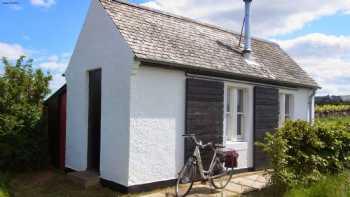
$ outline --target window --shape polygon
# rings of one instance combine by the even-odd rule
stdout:
[[[284,117],[285,115],[285,120],[291,119],[291,95],[286,94],[285,97],[285,112]]]
[[[280,94],[280,99],[279,122],[279,126],[282,126],[285,121],[289,119],[293,119],[293,95],[289,94],[282,94],[284,93]]]
[[[246,113],[245,101],[246,95],[246,89],[241,88],[229,87],[227,88],[226,97],[226,134],[227,140],[232,141],[240,141],[244,140],[244,136],[245,132],[244,131],[245,127]]]

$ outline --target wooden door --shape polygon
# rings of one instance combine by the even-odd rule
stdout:
[[[89,72],[89,118],[88,141],[88,169],[90,170],[99,171],[100,165],[100,158],[101,130],[100,132],[101,126],[101,70],[94,70]]]

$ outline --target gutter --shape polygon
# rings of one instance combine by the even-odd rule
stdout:
[[[255,86],[260,86],[271,87],[281,89],[281,88],[289,90],[296,90],[299,88],[295,87],[290,87],[278,85],[269,84],[265,83],[253,82],[241,80],[227,78],[223,77],[219,77],[204,75],[196,74],[186,73],[186,76],[189,78],[206,80],[215,81],[221,81],[219,82],[225,81],[229,82],[238,83]]]
[[[312,111],[313,104],[312,106],[314,95],[315,97],[316,92],[318,88],[314,88],[312,91],[312,93],[309,97],[309,103],[308,101],[309,107],[309,122],[313,124],[314,122],[314,120],[312,118],[314,113],[315,113],[313,109]]]

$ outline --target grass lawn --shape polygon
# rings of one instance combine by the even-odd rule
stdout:
[[[86,190],[82,189],[80,186],[73,183],[66,177],[64,173],[58,171],[52,170],[45,170],[47,171],[34,172],[26,173],[18,175],[9,175],[4,173],[0,173],[0,197],[98,197],[116,197],[122,196],[107,188],[101,187],[90,188]]]
[[[349,197],[350,195],[350,172],[344,172],[343,174],[336,176],[331,176],[307,188],[300,186],[293,188],[288,191],[284,191],[280,188],[274,187],[270,187],[263,190],[244,195],[243,197]]]
[[[318,121],[325,122],[332,124],[337,123],[346,124],[350,124],[350,116],[345,116],[347,117],[335,117],[325,118],[321,118],[317,119]]]

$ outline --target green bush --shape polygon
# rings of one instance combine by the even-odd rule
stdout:
[[[9,193],[8,188],[9,184],[10,176],[8,173],[2,172],[0,170],[0,197],[6,197],[10,196]]]
[[[265,143],[257,143],[271,158],[271,166],[273,170],[272,175],[272,179],[273,183],[281,184],[287,186],[304,185],[309,185],[317,181],[322,179],[325,175],[341,173],[347,165],[349,159],[350,147],[350,135],[346,126],[339,124],[329,124],[318,122],[314,125],[311,125],[304,121],[287,121],[284,126],[273,133],[267,133],[265,139]]]
[[[44,164],[46,160],[47,142],[47,135],[44,131],[40,129],[40,122],[42,114],[42,102],[49,92],[48,84],[52,77],[46,75],[40,70],[32,70],[32,60],[25,61],[24,56],[17,60],[14,66],[7,60],[3,58],[4,70],[4,74],[0,76],[0,169],[16,169],[35,168]]]

